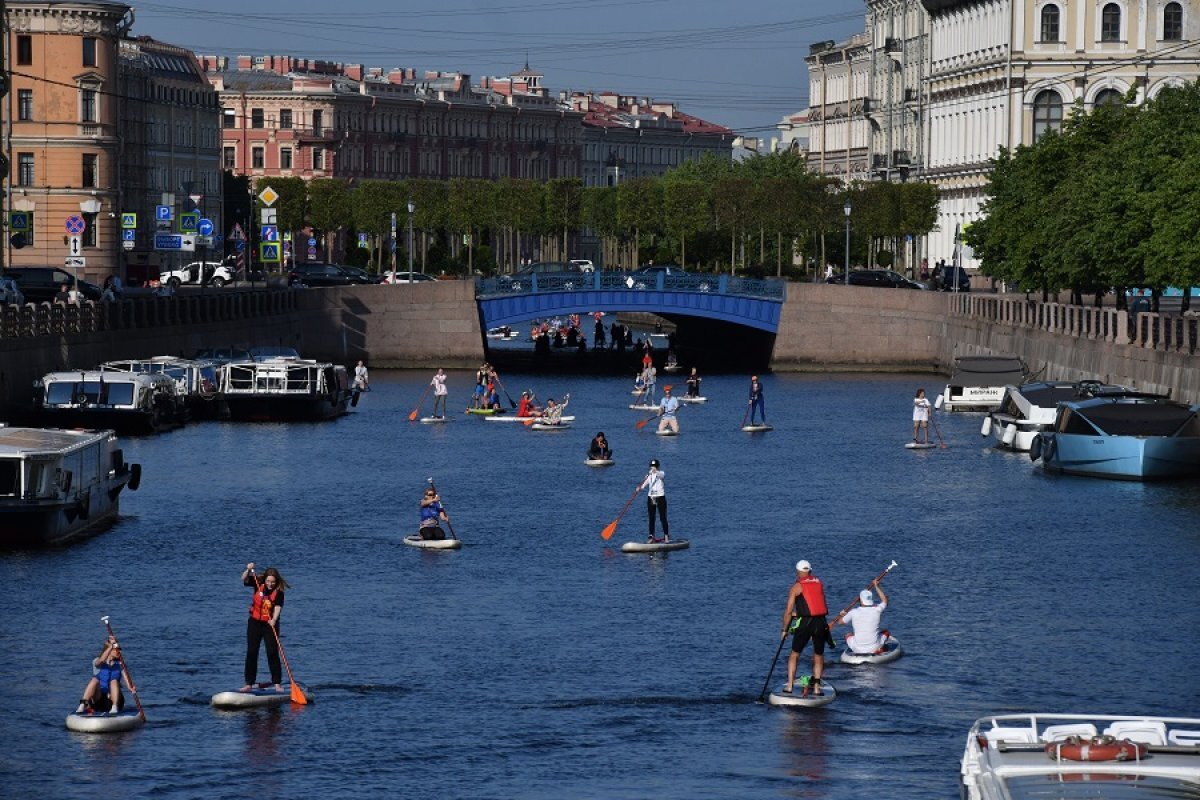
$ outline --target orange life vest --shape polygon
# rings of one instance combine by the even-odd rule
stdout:
[[[250,614],[251,618],[261,621],[267,622],[271,620],[274,606],[274,601],[279,590],[278,587],[267,595],[265,585],[260,585],[255,591],[250,609]]]
[[[796,580],[801,585],[801,596],[796,599],[796,615],[802,617],[815,617],[827,614],[827,608],[822,583],[819,578],[810,576]]]

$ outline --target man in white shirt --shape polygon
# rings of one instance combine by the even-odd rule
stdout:
[[[649,530],[648,537],[649,542],[655,542],[655,517],[656,511],[661,522],[664,535],[662,541],[669,542],[669,531],[667,517],[667,507],[664,482],[665,473],[661,470],[659,461],[655,459],[650,462],[650,471],[639,488],[647,488],[647,505]]]
[[[434,394],[434,405],[433,416],[439,419],[444,418],[446,411],[446,403],[448,392],[445,382],[447,377],[440,367],[431,382]]]
[[[680,406],[678,399],[672,396],[672,390],[669,385],[664,388],[664,395],[660,403],[659,413],[660,419],[658,430],[662,431],[670,428],[674,433],[678,434],[679,430],[677,419],[677,412]]]
[[[875,605],[871,589],[865,589],[860,592],[860,605],[852,609],[841,618],[840,624],[852,625],[853,632],[846,635],[846,643],[855,654],[874,654],[882,650],[888,638],[888,632],[880,630],[881,615],[888,607],[887,597],[877,581],[871,584],[880,595],[880,603]]]

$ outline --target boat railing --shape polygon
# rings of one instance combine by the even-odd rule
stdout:
[[[321,364],[270,364],[259,362],[225,364],[226,378],[223,382],[225,392],[229,394],[313,394],[321,391]]]

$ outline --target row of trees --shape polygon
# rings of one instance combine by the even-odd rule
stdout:
[[[481,181],[472,179],[347,182],[335,179],[272,178],[259,181],[252,194],[268,184],[281,196],[275,205],[281,230],[315,230],[325,237],[326,253],[337,253],[343,243],[365,232],[370,249],[351,248],[345,258],[387,267],[392,213],[397,215],[399,263],[405,263],[409,200],[414,204],[415,257],[424,269],[455,271],[512,271],[524,260],[562,260],[579,256],[582,237],[596,237],[604,266],[609,269],[633,268],[650,260],[716,270],[744,269],[781,275],[797,260],[817,264],[842,262],[843,205],[848,199],[852,207],[853,262],[888,265],[906,237],[927,234],[936,219],[937,193],[932,185],[873,183],[844,188],[840,182],[810,172],[801,156],[784,152],[734,163],[711,157],[684,165],[659,178],[633,178],[613,187],[584,187],[579,179]],[[251,186],[229,186],[230,194],[249,197]],[[249,205],[234,215],[251,216]]]
[[[969,226],[965,238],[982,261],[985,274],[1018,284],[1025,291],[1041,291],[1044,296],[1069,288],[1078,304],[1085,294],[1094,294],[1098,303],[1102,294],[1115,287],[1122,307],[1127,287],[1146,287],[1158,292],[1169,286],[1185,288],[1200,285],[1200,82],[1176,89],[1166,89],[1148,103],[1135,107],[1132,93],[1123,104],[1103,105],[1086,114],[1077,109],[1058,132],[1047,134],[1032,145],[1002,152],[994,162],[983,218]]]

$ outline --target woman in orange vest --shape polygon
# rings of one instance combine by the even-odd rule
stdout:
[[[793,631],[794,637],[788,663],[788,676],[783,692],[790,695],[794,685],[799,655],[811,639],[813,647],[813,664],[811,680],[804,686],[802,694],[822,695],[820,683],[823,672],[823,656],[825,644],[829,635],[826,618],[827,610],[822,582],[812,574],[810,563],[804,559],[796,563],[797,578],[790,590],[783,616],[781,639]]]
[[[289,587],[275,567],[267,568],[261,580],[253,572],[255,564],[250,561],[242,575],[243,585],[255,587],[247,627],[247,649],[245,663],[245,684],[240,691],[247,692],[252,691],[257,675],[259,645],[264,644],[274,690],[282,693],[282,676],[278,644],[279,620],[284,600],[284,591]]]

